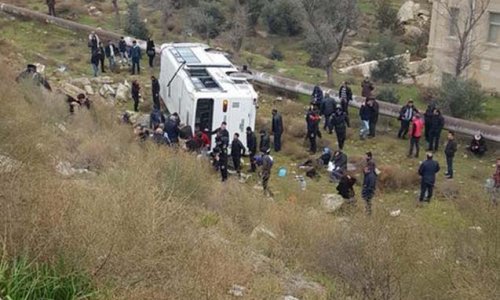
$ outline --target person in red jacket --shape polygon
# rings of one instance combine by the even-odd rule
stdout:
[[[413,150],[415,147],[416,151],[415,157],[418,158],[419,154],[420,145],[419,144],[420,138],[421,138],[424,125],[423,121],[418,113],[413,117],[412,123],[412,127],[410,137],[410,147],[408,157],[411,157],[413,154]]]

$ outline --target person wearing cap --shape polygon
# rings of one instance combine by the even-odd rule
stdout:
[[[278,153],[281,149],[281,137],[283,133],[284,129],[283,124],[283,120],[281,115],[276,109],[272,109],[272,127],[271,129],[273,136],[274,151]]]
[[[445,153],[447,165],[447,171],[445,175],[448,179],[452,179],[453,177],[453,161],[455,154],[457,151],[457,144],[455,140],[455,136],[454,132],[450,131],[448,133],[448,140],[444,151]]]
[[[142,54],[141,49],[137,43],[134,39],[132,48],[130,48],[129,53],[130,51],[129,56],[131,59],[132,63],[131,74],[134,75],[136,74],[136,70],[137,70],[137,74],[140,75],[140,61],[142,57]]]
[[[260,130],[260,141],[259,148],[260,152],[265,153],[269,151],[270,151],[270,139],[269,135],[265,129],[261,129],[263,130]]]
[[[338,146],[340,150],[343,150],[346,137],[347,128],[349,125],[348,117],[341,107],[337,107],[335,112],[331,117],[330,125],[331,127],[330,128],[334,128],[336,134]]]
[[[372,163],[368,163],[363,170],[364,176],[362,190],[362,197],[365,202],[366,208],[366,213],[371,216],[372,210],[372,200],[375,194],[377,177],[375,170],[375,165]]]
[[[237,173],[240,178],[241,176],[241,157],[245,155],[245,148],[241,141],[239,139],[239,133],[234,133],[233,138],[233,140],[231,144],[231,155],[233,163],[234,168]]]
[[[253,132],[251,127],[247,127],[246,130],[246,142],[251,166],[249,171],[251,172],[255,172],[256,170],[255,156],[257,153],[257,139],[255,133]]]
[[[433,160],[433,153],[428,151],[427,155],[427,159],[421,164],[419,168],[418,173],[421,177],[421,190],[419,199],[420,203],[426,202],[430,202],[433,195],[433,191],[435,184],[436,178],[436,174],[440,171],[440,167],[437,161]]]
[[[269,188],[268,184],[270,179],[271,172],[273,164],[273,160],[271,156],[270,155],[270,149],[269,149],[263,154],[262,159],[262,174],[261,172],[262,178],[262,183],[264,194],[265,195],[271,196],[272,198],[273,194]]]
[[[468,149],[474,154],[478,156],[483,156],[487,150],[487,147],[486,142],[484,138],[481,133],[479,133],[474,136]]]

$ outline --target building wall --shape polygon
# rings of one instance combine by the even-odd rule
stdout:
[[[432,13],[428,57],[433,63],[433,78],[430,82],[439,83],[443,73],[447,73],[454,74],[454,54],[458,46],[457,37],[450,37],[450,17],[445,8],[446,3],[451,7],[457,7],[460,9],[459,25],[463,22],[460,18],[465,15],[467,0],[434,0]],[[500,13],[500,0],[491,0],[488,10],[483,16],[474,31],[473,35],[478,47],[474,53],[474,59],[472,64],[464,73],[467,77],[475,79],[481,83],[484,88],[500,91],[500,40],[496,44],[488,42],[488,38],[490,23],[490,12]]]

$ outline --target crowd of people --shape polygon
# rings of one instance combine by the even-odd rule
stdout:
[[[120,61],[121,65],[130,67],[131,75],[140,74],[141,69],[140,64],[142,57],[142,50],[136,40],[132,41],[132,45],[130,48],[127,44],[124,37],[121,37],[119,41],[117,42],[118,46],[112,41],[108,40],[105,45],[100,39],[96,32],[91,32],[88,38],[88,46],[90,50],[90,62],[94,77],[98,76],[99,72],[106,73],[105,61],[108,60],[108,66],[111,71],[116,70],[118,60]],[[154,41],[148,38],[146,45],[146,51],[149,61],[149,67],[153,69],[154,63],[154,59],[156,55],[156,49]]]

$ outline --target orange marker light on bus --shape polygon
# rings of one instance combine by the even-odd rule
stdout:
[[[228,100],[224,100],[223,103],[223,112],[226,113],[228,109]]]

